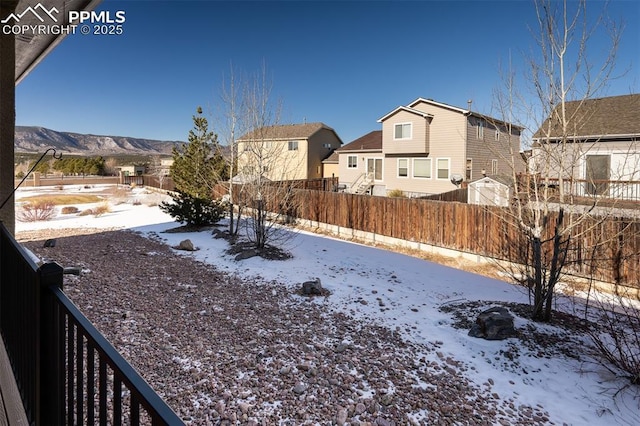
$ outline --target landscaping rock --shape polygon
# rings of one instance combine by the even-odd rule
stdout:
[[[475,324],[469,332],[469,336],[483,338],[487,340],[503,340],[515,336],[516,332],[514,326],[514,318],[505,307],[493,307],[481,313],[478,317]]]
[[[177,247],[174,247],[179,250],[190,251],[195,251],[196,249],[192,242],[188,239],[181,241]]]
[[[251,258],[259,255],[260,251],[256,249],[248,249],[242,251],[236,255],[234,259],[238,261]]]
[[[308,296],[319,295],[323,295],[323,288],[319,278],[314,279],[316,280],[309,281],[302,283],[302,294]]]

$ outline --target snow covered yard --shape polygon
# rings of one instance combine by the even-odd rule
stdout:
[[[98,217],[59,214],[47,222],[16,223],[17,238],[40,257],[83,268],[81,276],[65,278],[65,291],[186,422],[193,424],[501,424],[640,424],[638,388],[628,387],[612,398],[626,384],[595,363],[589,353],[590,344],[579,323],[567,317],[566,326],[532,324],[520,308],[528,299],[520,287],[394,252],[298,231],[287,248],[294,258],[275,262],[256,257],[236,262],[227,252],[227,240],[214,238],[210,232],[168,233],[178,225],[157,208],[158,195],[137,187],[112,206],[111,211]],[[500,341],[488,341],[467,336],[469,325],[480,311],[504,303],[515,316],[519,337]],[[331,295],[311,300],[295,294],[302,282],[318,277]],[[171,248],[188,237],[199,250],[181,253]],[[557,307],[566,312],[579,311],[580,305],[564,297]],[[66,191],[110,193],[106,188],[75,188]],[[42,248],[42,239],[59,237],[55,248]],[[18,191],[17,198],[44,190],[39,188]]]

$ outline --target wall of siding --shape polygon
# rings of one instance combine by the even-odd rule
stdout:
[[[491,175],[492,165],[492,160],[497,160],[498,164],[498,175],[511,175],[515,167],[516,174],[524,172],[526,168],[525,164],[520,155],[520,137],[516,134],[508,134],[507,129],[489,121],[483,120],[484,126],[484,135],[481,139],[477,137],[477,133],[478,123],[481,119],[472,116],[467,118],[467,130],[468,134],[467,157],[471,159],[473,164],[471,181],[483,178],[482,171],[484,169],[487,175]],[[495,140],[495,132],[497,127],[501,128],[499,140]]]
[[[382,154],[379,152],[359,152],[341,152],[339,155],[339,162],[338,173],[339,183],[349,186],[361,175],[366,172],[366,163],[368,158],[383,158]],[[357,168],[348,168],[348,156],[353,155],[358,157]]]
[[[428,158],[432,158],[432,179],[417,179],[412,177],[413,163],[411,157],[409,163],[409,178],[397,178],[397,158],[385,158],[385,183],[388,190],[399,189],[414,194],[432,194],[450,191],[456,188],[448,179],[437,179],[437,158],[446,158],[450,159],[450,174],[464,174],[466,164],[465,149],[465,139],[466,135],[465,118],[461,113],[425,103],[420,103],[412,108],[434,115],[429,122],[429,131]],[[383,144],[387,139],[387,128],[383,127]],[[415,117],[419,117],[414,114],[404,113]],[[389,128],[388,132],[393,132],[393,128]],[[410,153],[405,150],[400,152]],[[385,153],[390,152],[385,149]],[[399,143],[404,141],[395,141]]]
[[[392,154],[409,153],[429,153],[429,132],[427,119],[419,115],[405,111],[400,111],[383,122],[383,152]],[[394,140],[395,131],[394,126],[400,123],[412,123],[412,135],[411,139]]]
[[[322,178],[322,160],[326,158],[332,150],[334,150],[340,147],[340,142],[333,131],[322,129],[310,137],[308,141],[308,154],[306,168],[306,179]],[[327,143],[331,144],[331,148],[326,148],[322,145]]]

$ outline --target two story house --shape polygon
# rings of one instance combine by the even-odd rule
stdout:
[[[602,196],[615,198],[640,199],[640,94],[625,95],[566,102],[564,112],[568,126],[564,130],[560,124],[560,107],[556,107],[533,136],[533,145],[529,162],[530,171],[546,178],[567,180],[574,183],[571,190],[573,195]]]
[[[238,163],[238,175],[233,180],[242,181],[250,180],[259,175],[273,181],[322,178],[323,174],[323,166],[322,162],[343,144],[335,130],[321,122],[311,123],[269,126],[257,129],[244,135],[237,141]]]
[[[451,191],[464,181],[472,181],[488,175],[511,174],[514,168],[518,171],[525,171],[525,166],[519,154],[521,127],[468,110],[427,99],[419,98],[406,106],[400,106],[377,120],[382,124],[382,130],[372,132],[338,149],[339,157],[339,182],[342,188],[350,192],[384,195],[393,190],[401,190],[408,196],[421,196]]]

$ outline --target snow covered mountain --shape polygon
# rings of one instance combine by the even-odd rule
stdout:
[[[61,152],[72,154],[99,155],[130,154],[143,154],[147,155],[164,154],[171,154],[172,148],[179,141],[161,141],[128,137],[95,135],[56,131],[42,127],[30,126],[16,126],[15,135],[15,152],[38,153],[52,147]]]

